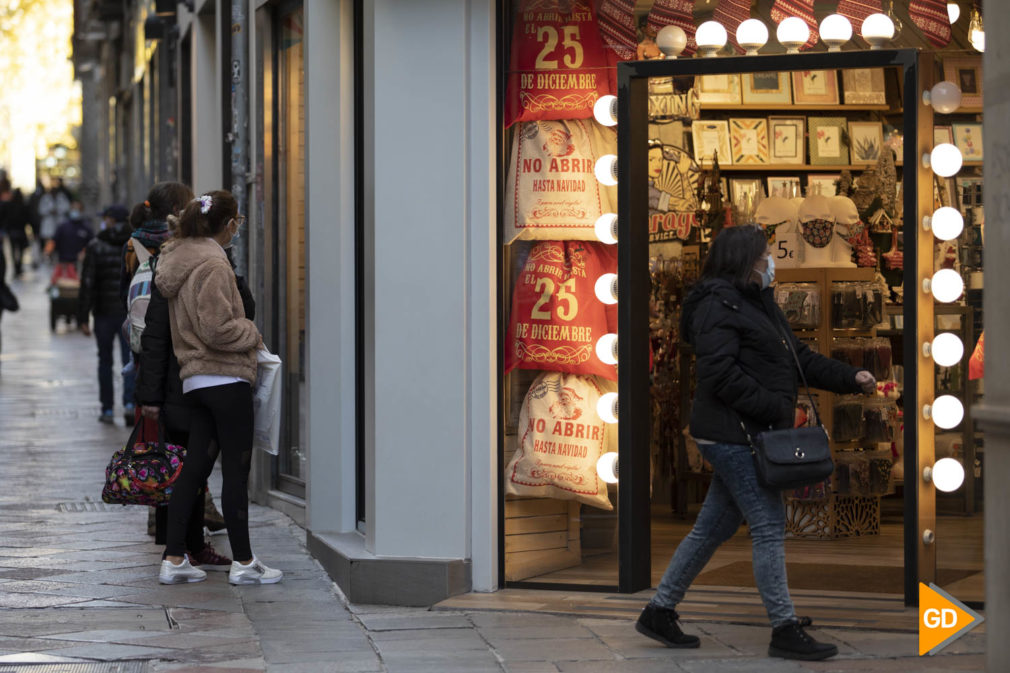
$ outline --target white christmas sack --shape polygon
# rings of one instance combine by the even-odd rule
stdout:
[[[253,398],[254,426],[253,446],[273,455],[279,455],[279,435],[281,419],[282,388],[282,363],[279,356],[262,349],[257,352],[258,372]]]
[[[505,243],[517,240],[596,240],[595,223],[602,214],[617,211],[616,187],[603,185],[595,176],[595,163],[602,156],[616,153],[616,132],[591,120],[524,122],[516,127],[508,170],[505,201]]]
[[[616,384],[597,377],[544,371],[531,385],[520,410],[518,447],[506,470],[506,493],[521,496],[575,500],[605,510],[612,510],[612,505],[608,497],[607,484],[598,475],[596,465],[601,455],[606,452],[612,435],[609,426],[599,416],[596,408],[598,400],[604,392],[616,391]]]

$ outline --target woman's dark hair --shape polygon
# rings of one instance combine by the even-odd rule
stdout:
[[[179,218],[177,237],[181,238],[214,237],[222,231],[231,219],[237,216],[238,212],[237,202],[230,192],[222,190],[217,190],[205,194],[192,200],[186,206]]]
[[[149,210],[147,206],[143,202],[135,205],[132,210],[128,219],[128,222],[132,230],[136,230],[140,228],[147,219]]]
[[[743,225],[722,229],[711,243],[702,271],[702,279],[722,278],[731,282],[740,289],[745,289],[752,282],[752,270],[767,249],[768,243],[764,230],[757,226]]]
[[[169,215],[177,215],[194,197],[194,193],[187,185],[177,182],[160,182],[152,186],[143,205],[146,207],[144,221],[157,220],[166,220]]]

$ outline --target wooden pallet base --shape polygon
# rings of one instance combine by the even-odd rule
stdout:
[[[833,539],[865,535],[877,535],[880,531],[880,497],[837,496],[833,495],[823,501],[805,501],[788,499],[786,506],[786,530],[792,537],[814,539]]]

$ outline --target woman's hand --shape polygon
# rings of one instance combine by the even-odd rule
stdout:
[[[143,417],[148,418],[153,420],[157,420],[160,414],[160,407],[156,406],[143,405],[141,408],[141,413]]]
[[[861,370],[856,373],[855,379],[857,383],[861,387],[864,394],[871,395],[876,392],[876,379],[868,370]]]

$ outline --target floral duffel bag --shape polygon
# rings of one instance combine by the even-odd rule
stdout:
[[[137,423],[123,449],[115,451],[106,469],[106,478],[102,493],[102,500],[106,503],[113,504],[154,506],[165,504],[170,500],[174,484],[181,471],[186,452],[185,447],[165,443],[163,423],[159,418],[157,436],[157,441],[148,441],[141,437],[144,422]]]

